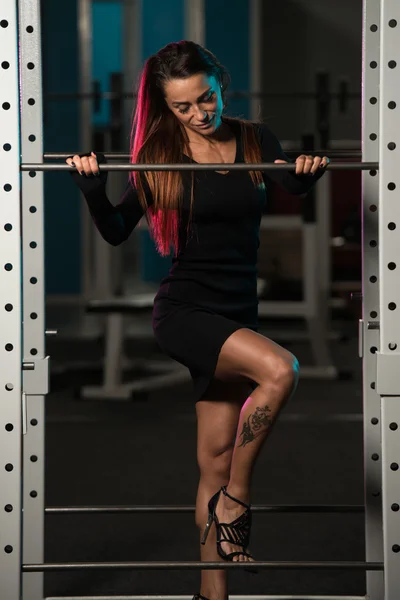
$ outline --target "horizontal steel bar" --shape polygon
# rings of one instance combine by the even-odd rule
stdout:
[[[357,150],[350,151],[320,150],[307,151],[301,150],[284,150],[285,154],[290,158],[294,158],[305,152],[309,155],[316,156],[328,156],[331,158],[353,159],[362,158],[362,152]],[[67,158],[77,154],[84,154],[81,152],[72,152],[68,153],[62,152],[48,152],[43,155],[44,160],[50,160],[67,159]],[[113,153],[104,153],[105,159],[116,160],[130,160],[130,153]]]
[[[245,569],[249,567],[249,563],[243,562],[181,562],[177,561],[171,562],[153,561],[151,562],[129,562],[61,563],[29,564],[22,565],[22,572],[43,572],[66,571],[95,570],[126,570],[130,569],[141,570],[194,570],[199,569],[210,570],[233,569]],[[277,562],[261,562],[254,561],[250,565],[257,569],[292,570],[347,570],[378,571],[383,570],[384,565],[380,562],[372,562],[368,563],[361,561],[321,561],[299,562],[295,561]]]
[[[250,595],[230,595],[230,600],[366,600],[366,596],[322,595]],[[116,596],[65,596],[47,597],[43,600],[192,600],[193,595],[131,595],[120,595]]]
[[[280,421],[287,423],[316,423],[321,424],[338,422],[341,423],[355,423],[361,425],[363,422],[363,415],[355,413],[336,414],[324,414],[305,415],[293,413],[288,413],[280,415]],[[46,417],[46,422],[50,424],[72,424],[95,423],[103,423],[105,417],[68,415],[61,413],[59,415]],[[66,364],[65,366],[63,362],[53,364],[52,371],[55,375],[61,375],[73,371],[79,371],[92,370],[102,368],[94,361],[88,361],[85,363],[79,362]],[[286,511],[276,510],[278,511],[271,510],[266,512],[294,512],[298,513],[309,512],[325,512],[334,513],[338,512],[349,513],[364,513],[364,508],[351,507],[349,511],[345,510],[341,511],[331,510],[324,511],[304,510],[294,511],[290,510]],[[50,514],[63,514],[57,512],[59,507],[55,507],[55,513],[52,512],[52,508],[45,510],[50,510]],[[318,374],[318,368],[307,367],[314,373]],[[296,339],[303,339],[299,336],[295,336]],[[324,374],[321,368],[320,377]],[[330,375],[328,370],[325,377]],[[329,339],[334,339],[332,334]],[[176,512],[169,510],[165,512]],[[276,339],[271,335],[271,339]]]
[[[246,98],[279,99],[290,98],[307,99],[314,99],[321,98],[334,99],[341,98],[344,96],[338,93],[327,93],[319,94],[315,92],[260,92],[234,90],[226,93],[227,97],[231,99],[238,98]],[[71,92],[53,93],[45,94],[44,97],[47,100],[58,100],[81,99],[100,98],[108,100],[114,100],[124,98],[136,98],[137,94],[130,92],[115,92],[106,91],[102,92]],[[344,95],[349,99],[361,99],[361,92],[350,92]]]
[[[193,513],[195,510],[195,506],[171,506],[157,505],[155,506],[97,506],[93,507],[89,506],[49,507],[45,508],[45,514],[53,515],[58,514],[107,514],[130,513]],[[275,505],[269,506],[265,505],[256,505],[252,507],[252,513],[364,513],[365,509],[363,505],[305,505],[301,506],[291,505]]]
[[[363,424],[363,415],[358,413],[330,414],[322,415],[324,414],[315,414],[312,416],[309,414],[302,414],[288,413],[281,416],[280,418],[282,422],[313,423],[332,423],[336,422],[343,423],[352,423]],[[364,512],[364,506],[361,511],[353,510],[349,512]],[[274,339],[271,335],[272,340]]]
[[[271,163],[254,163],[250,164],[242,163],[215,163],[155,164],[132,164],[128,163],[124,164],[106,164],[101,166],[102,171],[255,171],[286,170],[291,171],[297,169],[294,163],[279,164]],[[75,167],[71,167],[67,164],[49,163],[46,164],[42,163],[33,164],[25,163],[20,166],[21,171],[73,171]],[[378,162],[361,162],[359,163],[330,163],[326,168],[330,170],[376,170],[380,167]]]

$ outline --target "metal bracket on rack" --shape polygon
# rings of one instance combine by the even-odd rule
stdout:
[[[45,358],[23,363],[23,393],[29,395],[37,395],[41,396],[49,394],[49,356],[45,357]]]

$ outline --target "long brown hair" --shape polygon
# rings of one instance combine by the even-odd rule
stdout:
[[[210,51],[191,41],[182,41],[169,44],[146,60],[139,83],[130,143],[131,162],[139,164],[168,164],[183,163],[185,154],[191,156],[186,130],[170,110],[165,101],[163,87],[166,81],[173,79],[186,78],[199,73],[205,73],[216,78],[221,87],[222,97],[226,106],[226,91],[230,82],[230,76],[225,68]],[[139,200],[145,212],[150,231],[159,253],[163,256],[170,255],[171,247],[176,255],[179,250],[179,222],[183,196],[182,174],[178,171],[151,171],[143,173],[135,171],[131,173],[131,181],[138,192]],[[253,124],[245,120],[223,117],[226,122],[240,123],[245,163],[261,163],[261,151]],[[249,172],[255,186],[262,184],[262,176],[260,172]],[[153,202],[149,208],[146,199],[146,186],[150,191]],[[193,183],[192,185],[190,216],[193,208]]]

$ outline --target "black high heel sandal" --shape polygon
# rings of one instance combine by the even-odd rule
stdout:
[[[199,593],[198,593],[194,595],[192,600],[207,600],[209,599]]]
[[[209,516],[201,541],[201,545],[205,544],[213,521],[216,527],[217,543],[217,551],[219,556],[226,561],[232,561],[235,556],[245,556],[253,559],[254,557],[246,551],[250,541],[250,536],[252,520],[251,507],[230,495],[227,491],[224,485],[211,499],[208,504]],[[229,524],[225,523],[220,523],[216,514],[216,508],[221,492],[229,498],[245,508],[245,512]],[[227,554],[221,546],[225,541],[244,548],[242,551],[235,551]],[[259,572],[256,568],[251,567],[250,564],[243,569],[253,573]]]

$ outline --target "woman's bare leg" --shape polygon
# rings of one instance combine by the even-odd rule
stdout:
[[[210,499],[221,487],[229,483],[232,456],[241,408],[248,395],[249,387],[247,383],[236,384],[214,381],[207,392],[206,398],[196,403],[198,426],[198,438],[197,451],[200,476],[196,505],[196,523],[199,528],[201,538],[208,516],[208,503]],[[211,600],[227,600],[228,596],[227,581],[227,572],[223,570],[202,570],[201,575],[201,584],[200,593]],[[216,562],[222,560],[217,553],[215,527],[213,526],[209,534],[206,544],[200,545],[201,561]]]
[[[215,375],[222,380],[252,380],[259,385],[248,397],[241,410],[232,457],[229,483],[227,487],[228,493],[246,503],[250,503],[250,481],[256,459],[281,409],[296,388],[299,368],[297,360],[292,354],[270,340],[250,330],[240,329],[228,338],[221,350]],[[243,513],[243,507],[221,494],[216,511],[219,521],[227,523],[231,522]],[[221,547],[227,553],[241,551],[239,546],[224,542]],[[248,561],[252,559],[239,555],[234,560]]]

